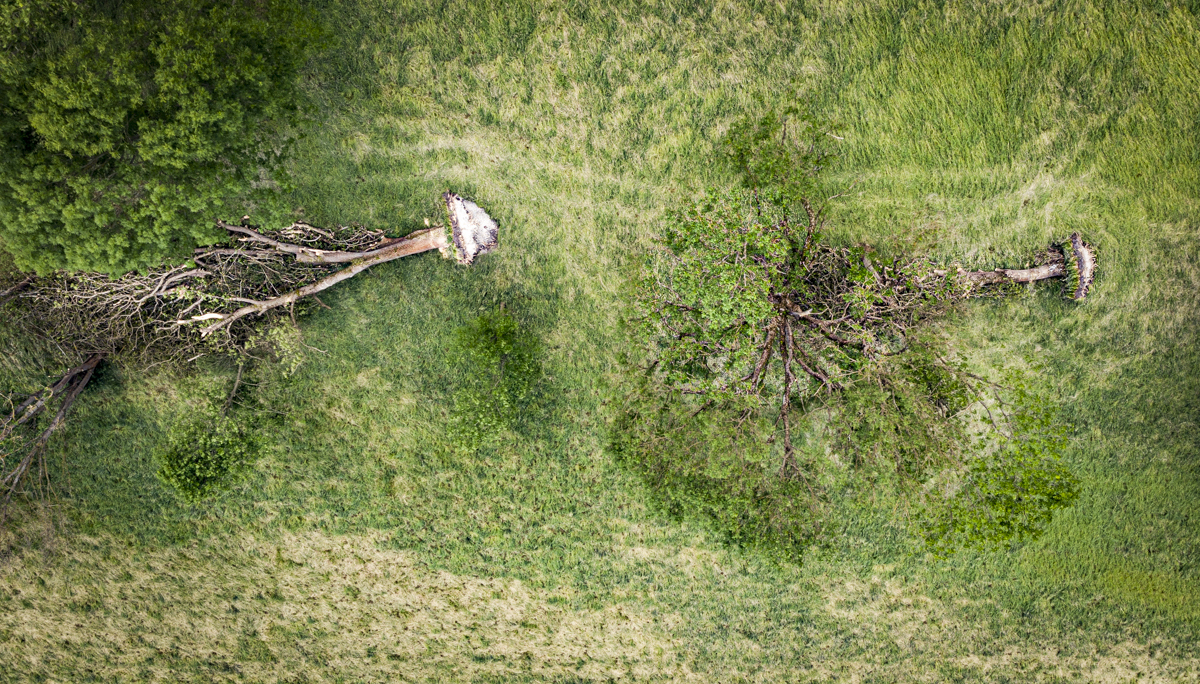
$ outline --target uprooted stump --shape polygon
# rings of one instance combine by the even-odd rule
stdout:
[[[461,264],[468,265],[472,263],[475,257],[494,249],[498,241],[498,224],[487,213],[475,203],[453,193],[447,192],[442,195],[446,207],[451,238],[450,243],[442,250],[443,256],[456,259]]]
[[[1045,254],[1044,263],[1028,269],[997,269],[990,271],[965,271],[958,268],[958,275],[966,280],[974,286],[982,286],[1009,283],[1029,283],[1047,279],[1062,277],[1068,278],[1068,287],[1072,292],[1071,298],[1076,301],[1083,301],[1088,294],[1094,279],[1097,257],[1093,246],[1083,241],[1081,235],[1077,232],[1072,234],[1068,240],[1060,245],[1053,245]]]

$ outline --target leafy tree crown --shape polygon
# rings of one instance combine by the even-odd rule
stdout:
[[[278,190],[288,182],[279,165],[301,112],[300,69],[321,33],[295,1],[137,0],[96,4],[70,0],[8,0],[0,3],[0,246],[22,267],[44,273],[54,269],[97,270],[114,274],[150,268],[167,259],[181,259],[193,246],[218,240],[213,218],[254,208],[269,213],[279,210]]]

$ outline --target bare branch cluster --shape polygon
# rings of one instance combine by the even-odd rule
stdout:
[[[97,354],[106,357],[126,356],[144,364],[184,360],[202,353],[234,352],[250,332],[246,315],[262,315],[303,298],[303,289],[355,267],[339,269],[339,265],[412,240],[387,240],[382,232],[344,226],[330,231],[299,222],[270,233],[247,226],[218,222],[236,238],[229,243],[197,250],[191,263],[161,268],[144,274],[132,273],[115,279],[100,273],[58,272],[42,277],[27,276],[3,293],[13,304],[13,323],[42,338],[53,341],[70,358],[81,359]]]
[[[0,506],[0,522],[7,513],[7,505],[32,472],[37,472],[36,485],[45,495],[49,493],[51,486],[48,469],[45,459],[50,438],[64,423],[75,400],[86,386],[103,357],[95,353],[83,363],[69,370],[55,383],[29,396],[17,406],[10,403],[10,410],[0,423],[0,489],[3,493],[3,502]],[[58,407],[48,424],[38,420],[56,402]]]
[[[300,299],[356,274],[414,240],[385,240],[381,231],[367,231],[356,227],[324,230],[300,222],[271,233],[220,223],[238,238],[226,245],[197,250],[191,263],[161,268],[146,274],[131,273],[115,279],[99,273],[57,272],[43,277],[23,276],[0,294],[0,301],[16,326],[57,346],[68,363],[78,363],[52,384],[20,400],[10,398],[8,415],[0,420],[0,509],[6,512],[9,501],[26,483],[35,482],[34,494],[48,495],[52,488],[45,458],[50,437],[62,426],[73,404],[104,358],[123,358],[141,365],[187,360],[206,353],[241,353],[252,330],[249,314],[276,315]],[[354,254],[359,261],[341,269],[346,254]]]
[[[10,416],[0,422],[0,458],[19,452],[24,454],[0,482],[12,496],[44,449],[51,434],[60,427],[70,407],[103,358],[124,358],[142,366],[192,360],[206,354],[245,354],[253,329],[249,321],[294,312],[295,304],[381,263],[434,249],[466,266],[498,245],[498,225],[480,206],[454,193],[444,192],[447,226],[437,224],[401,238],[387,239],[382,231],[369,231],[357,226],[322,229],[300,221],[277,231],[263,231],[251,225],[216,222],[232,236],[228,243],[196,250],[191,262],[113,278],[97,273],[56,272],[43,277],[5,273],[0,302],[13,323],[36,337],[57,345],[67,363],[88,359],[46,389],[13,406]],[[17,433],[27,429],[50,401],[63,397],[59,412],[41,434],[27,440]]]

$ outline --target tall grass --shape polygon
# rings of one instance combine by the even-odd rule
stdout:
[[[296,204],[313,223],[357,221],[401,234],[421,224],[446,188],[474,197],[501,222],[501,248],[467,271],[427,254],[380,267],[339,287],[300,325],[308,351],[293,375],[264,365],[242,399],[260,414],[271,444],[246,482],[206,504],[186,506],[156,483],[149,455],[164,436],[166,416],[228,388],[233,370],[215,365],[191,377],[110,370],[83,399],[57,448],[70,473],[69,532],[51,540],[30,520],[0,575],[0,659],[10,680],[289,680],[568,681],[621,678],[721,681],[1105,681],[1194,681],[1200,628],[1200,355],[1194,346],[1200,277],[1199,18],[1184,4],[1071,2],[555,3],[330,1],[324,6],[337,46],[309,75],[320,119],[295,160]],[[1084,481],[1082,499],[1039,540],[1006,553],[965,552],[939,562],[915,550],[886,497],[844,503],[845,537],[811,553],[802,566],[777,566],[731,548],[700,526],[663,520],[646,510],[642,491],[604,454],[606,407],[622,342],[619,323],[621,290],[664,209],[732,176],[712,161],[715,142],[735,118],[800,97],[839,123],[831,190],[854,187],[830,208],[834,239],[879,241],[923,225],[937,227],[939,255],[973,266],[1008,265],[1076,229],[1100,246],[1101,272],[1093,297],[1077,306],[1046,290],[1006,303],[981,303],[950,328],[957,348],[982,366],[1036,354],[1074,427],[1070,464]],[[501,304],[544,343],[548,406],[537,426],[466,457],[444,442],[454,393],[467,372],[444,353],[458,327]],[[37,355],[5,337],[2,371],[16,383],[36,381]]]

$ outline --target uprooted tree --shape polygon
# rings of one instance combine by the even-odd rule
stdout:
[[[967,298],[1012,294],[1021,284],[1066,277],[1074,300],[1086,298],[1095,268],[1095,252],[1076,234],[1038,254],[1035,268],[966,271],[899,248],[883,259],[869,246],[836,246],[823,239],[821,209],[813,202],[815,178],[827,159],[816,144],[795,144],[815,131],[812,120],[793,110],[783,118],[767,117],[732,130],[727,146],[747,188],[707,194],[702,200],[670,215],[637,295],[632,318],[642,353],[635,363],[637,381],[618,417],[612,442],[619,459],[639,473],[669,513],[709,517],[737,543],[769,546],[793,555],[823,536],[836,469],[827,467],[821,434],[861,478],[885,475],[917,496],[923,533],[929,545],[943,552],[961,543],[1002,542],[1039,533],[1055,510],[1075,497],[1074,480],[1057,460],[1065,440],[1046,403],[1017,373],[992,380],[969,371],[928,325]]]
[[[88,383],[96,366],[106,358],[122,358],[143,365],[164,362],[186,362],[207,354],[243,355],[264,323],[293,312],[294,306],[376,265],[434,249],[464,266],[498,245],[498,225],[478,204],[448,191],[442,195],[444,221],[401,238],[387,239],[382,232],[350,227],[325,230],[301,222],[270,232],[246,225],[217,222],[233,240],[228,244],[197,249],[190,263],[114,278],[98,273],[55,272],[44,276],[20,276],[0,294],[0,306],[12,324],[60,348],[67,358],[82,360],[48,387],[25,397],[9,397],[0,424],[0,502],[7,502],[26,482],[37,482],[45,492],[50,484],[44,456],[50,436],[63,425],[72,404]]]

